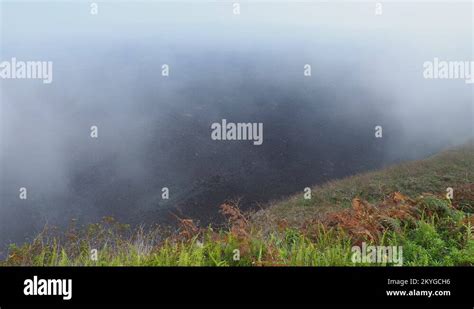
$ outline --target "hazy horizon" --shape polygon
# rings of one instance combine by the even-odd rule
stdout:
[[[462,144],[473,138],[473,86],[459,79],[433,80],[423,78],[423,63],[437,58],[448,61],[473,61],[472,3],[385,3],[383,16],[374,16],[373,3],[242,3],[240,16],[232,15],[232,2],[181,2],[99,3],[98,15],[90,15],[89,3],[51,2],[32,3],[1,1],[1,62],[15,58],[25,61],[53,61],[53,83],[45,84],[38,80],[1,79],[0,184],[0,244],[24,239],[47,223],[60,225],[75,217],[89,223],[105,215],[117,216],[122,222],[164,222],[168,209],[207,222],[217,219],[217,207],[223,200],[242,197],[246,208],[301,191],[304,187],[407,160],[420,159],[444,149]],[[262,122],[264,129],[263,145],[256,146],[247,141],[212,141],[210,125],[223,119],[236,122]],[[20,187],[28,187],[28,199],[21,201],[18,197]],[[373,138],[376,125],[383,126],[383,139]],[[170,200],[161,200],[162,187],[170,188]],[[91,139],[90,126],[99,127],[99,138]],[[162,64],[170,65],[170,76],[162,77]],[[303,75],[305,64],[311,64],[311,77]]]

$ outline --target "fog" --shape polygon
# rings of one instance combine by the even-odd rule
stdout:
[[[241,198],[244,209],[259,207],[269,201],[302,191],[305,187],[403,161],[424,158],[443,149],[462,144],[473,137],[473,86],[461,80],[431,80],[423,78],[423,63],[437,57],[444,60],[473,61],[472,3],[386,3],[382,16],[375,16],[372,3],[274,2],[242,3],[240,15],[232,15],[232,2],[109,2],[99,3],[97,15],[90,15],[89,2],[5,2],[1,4],[1,60],[53,61],[53,83],[44,85],[40,80],[1,79],[0,184],[0,244],[26,241],[46,224],[63,225],[73,217],[83,222],[95,222],[103,216],[114,216],[126,223],[173,223],[173,214],[194,218],[204,224],[219,221],[218,206],[222,201]],[[210,125],[223,119],[234,122],[262,122],[264,129],[263,145],[256,147],[251,141],[212,141]],[[374,138],[374,128],[379,125],[383,127],[383,138]],[[162,187],[170,188],[170,200],[161,199]],[[161,76],[162,64],[169,64],[170,76]],[[20,187],[27,187],[28,199],[19,199]],[[90,138],[91,126],[98,126],[98,138]],[[311,77],[303,74],[305,64],[311,64]]]

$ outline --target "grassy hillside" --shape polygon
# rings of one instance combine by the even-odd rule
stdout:
[[[381,201],[392,192],[399,192],[412,197],[417,197],[423,193],[444,194],[448,187],[454,188],[455,193],[467,194],[463,191],[469,188],[468,184],[474,184],[473,170],[474,166],[474,143],[470,144],[461,147],[445,151],[423,160],[407,162],[378,171],[361,174],[330,182],[312,188],[312,196],[311,200],[305,200],[302,192],[285,200],[275,202],[268,208],[256,214],[255,219],[264,218],[262,225],[268,226],[268,219],[284,219],[293,225],[298,225],[309,219],[327,212],[350,207],[353,198],[357,197],[375,203]],[[461,198],[460,194],[455,194],[453,198]]]
[[[474,180],[471,172],[474,165],[474,145],[470,145],[441,153],[425,160],[405,163],[382,170],[338,180],[313,188],[311,200],[304,200],[303,193],[273,204],[263,210],[250,214],[242,214],[235,203],[227,203],[221,206],[221,213],[229,220],[226,227],[198,227],[190,219],[180,219],[180,228],[176,232],[159,227],[134,229],[106,217],[101,223],[78,227],[73,222],[68,230],[63,232],[47,227],[33,242],[20,246],[11,246],[8,256],[0,265],[171,265],[253,266],[268,265],[354,265],[352,258],[353,246],[370,245],[399,246],[403,247],[403,265],[474,265],[474,198]],[[382,260],[375,263],[365,262],[357,265],[394,265],[390,261]],[[448,199],[445,194],[448,187],[455,189],[453,199]]]

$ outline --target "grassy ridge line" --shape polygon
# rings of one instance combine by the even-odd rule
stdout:
[[[202,228],[195,226],[192,220],[182,220],[180,231],[171,233],[158,228],[145,230],[141,228],[133,229],[110,218],[106,218],[100,223],[77,227],[73,224],[67,231],[63,232],[48,228],[30,243],[19,246],[11,246],[7,259],[0,261],[0,265],[53,265],[57,266],[84,265],[118,266],[122,265],[175,266],[238,266],[279,265],[310,266],[355,265],[351,259],[351,247],[364,241],[369,245],[403,246],[403,265],[474,265],[474,194],[474,183],[470,177],[474,161],[474,145],[470,145],[442,153],[425,160],[406,163],[376,172],[368,173],[332,182],[313,189],[313,200],[305,200],[300,196],[295,196],[249,216],[241,213],[232,204],[223,204],[222,213],[229,219],[228,227],[216,230],[211,227]],[[455,188],[454,201],[444,198],[445,191],[448,186]],[[92,259],[92,251],[96,249],[98,260]],[[390,265],[385,262],[365,265]],[[413,197],[403,196],[395,191],[400,191]],[[328,216],[321,210],[332,211]],[[423,194],[430,191],[439,195]]]
[[[303,229],[285,227],[266,235],[250,226],[243,215],[228,205],[229,229],[214,230],[210,228],[199,229],[189,220],[184,220],[180,233],[157,241],[157,230],[145,231],[138,229],[128,233],[127,227],[106,217],[103,222],[79,229],[73,227],[64,234],[56,235],[44,232],[31,243],[18,247],[12,246],[6,261],[0,262],[0,265],[75,266],[274,266],[282,265],[299,266],[388,266],[393,264],[385,262],[355,264],[351,259],[352,246],[365,241],[368,245],[403,246],[403,265],[408,266],[474,265],[474,217],[453,208],[450,201],[442,197],[428,196],[414,200],[404,198],[391,206],[383,205],[375,207],[363,202],[347,213],[336,212],[334,218],[343,218],[336,227],[329,221],[313,221]],[[91,258],[92,249],[97,249],[98,260]],[[387,217],[391,212],[395,216]],[[236,260],[236,248],[239,252]]]
[[[275,224],[268,224],[284,219],[291,225],[300,225],[309,219],[327,212],[350,207],[353,199],[358,197],[373,203],[382,200],[392,192],[401,192],[409,196],[416,197],[424,193],[441,194],[449,187],[455,188],[474,183],[472,171],[474,167],[474,142],[460,147],[444,151],[426,159],[403,163],[377,171],[364,173],[333,181],[312,188],[312,198],[308,200],[303,199],[303,192],[281,201],[273,202],[270,206],[256,213],[253,218],[257,225],[266,228]]]

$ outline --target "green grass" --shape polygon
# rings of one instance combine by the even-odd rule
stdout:
[[[358,197],[384,207],[389,193],[399,191],[413,198],[407,201],[413,212],[407,217],[383,217],[383,221],[375,222],[382,235],[376,239],[364,238],[367,245],[403,246],[403,265],[409,266],[418,265],[474,265],[474,218],[471,213],[473,208],[471,171],[474,164],[474,147],[471,145],[442,153],[424,160],[402,164],[379,171],[363,174],[332,182],[313,188],[313,198],[309,201],[303,199],[301,194],[273,204],[268,208],[246,216],[239,213],[229,215],[229,227],[216,229],[212,227],[197,228],[192,223],[184,224],[179,231],[169,231],[162,228],[134,228],[117,222],[111,218],[106,218],[100,223],[79,227],[73,223],[65,232],[47,227],[34,241],[19,246],[11,245],[6,261],[0,261],[0,265],[79,266],[274,266],[282,265],[295,266],[386,266],[392,264],[383,262],[377,263],[354,264],[352,260],[352,246],[360,244],[360,238],[354,237],[354,231],[363,226],[334,226],[325,221],[325,213],[332,212],[351,218],[343,209],[349,209],[353,198]],[[444,196],[447,187],[455,188],[455,195],[452,201]],[[463,195],[457,199],[456,188],[464,188]],[[399,206],[390,204],[394,212],[399,211]],[[92,258],[93,249],[97,250],[97,260]]]
[[[397,191],[409,196],[416,197],[424,193],[440,194],[445,193],[448,186],[454,189],[474,183],[472,172],[474,165],[474,144],[470,143],[465,146],[445,151],[423,160],[407,162],[386,168],[382,170],[364,173],[338,180],[331,181],[319,186],[312,187],[312,200],[303,199],[303,192],[296,194],[285,200],[273,202],[271,206],[255,214],[254,220],[264,226],[268,226],[268,220],[276,220],[285,219],[293,225],[299,224],[310,218],[327,212],[350,207],[353,198],[359,197],[370,202],[382,201],[388,194]],[[465,202],[472,205],[474,201],[470,200]]]
[[[31,243],[20,246],[11,246],[9,258],[0,265],[74,266],[120,266],[124,265],[145,266],[245,266],[268,265],[311,266],[348,266],[355,265],[351,259],[352,238],[341,229],[329,229],[322,224],[314,224],[309,232],[295,228],[287,227],[281,231],[265,235],[259,230],[251,230],[243,238],[231,230],[221,230],[215,231],[211,228],[205,229],[188,238],[169,237],[157,242],[154,231],[133,230],[107,217],[103,222],[78,230],[73,226],[64,234],[46,230]],[[402,246],[404,253],[404,265],[474,265],[474,231],[470,215],[452,208],[450,200],[429,196],[418,200],[417,204],[424,211],[418,221],[400,221],[397,228],[387,228],[382,238],[378,243],[367,241],[369,245]],[[91,252],[94,248],[98,250],[98,260],[91,259]],[[239,249],[241,259],[235,259],[235,249]],[[385,266],[385,263],[374,264],[357,264]]]

